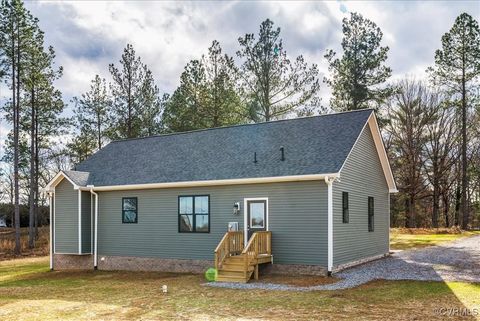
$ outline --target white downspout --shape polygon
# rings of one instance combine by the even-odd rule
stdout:
[[[52,207],[53,203],[53,197],[52,193],[48,193],[49,199],[49,219],[50,217],[49,224],[50,222],[49,227],[50,232],[49,235],[49,241],[50,261],[50,270],[53,270],[53,226],[52,228],[53,221],[52,219],[53,215],[53,211]]]
[[[94,213],[95,211],[94,226],[94,269],[97,269],[98,263],[98,248],[97,244],[98,236],[98,194],[93,191],[93,185],[89,186],[90,188],[90,193],[95,196],[95,208]]]
[[[327,208],[328,206],[327,215],[328,222],[327,225],[328,247],[328,262],[327,267],[328,271],[328,275],[331,275],[333,268],[333,182],[335,178],[326,176],[325,179],[328,189],[328,193]]]
[[[82,192],[79,188],[78,193],[78,254],[82,254],[82,203]]]

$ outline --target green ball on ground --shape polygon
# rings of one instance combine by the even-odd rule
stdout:
[[[217,270],[214,268],[209,268],[205,273],[205,277],[208,282],[211,282],[216,281],[217,277]]]

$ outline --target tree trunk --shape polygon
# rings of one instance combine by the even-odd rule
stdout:
[[[406,202],[407,204],[406,213],[407,211],[406,219],[406,223],[405,227],[410,228],[414,228],[416,224],[415,223],[415,195],[411,194],[410,194]]]
[[[467,192],[468,185],[467,170],[467,128],[466,124],[467,120],[466,91],[465,68],[463,68],[462,85],[462,199],[461,203],[462,219],[462,229],[468,229],[469,225],[469,215],[467,201],[468,201]]]
[[[416,213],[415,205],[416,201],[415,199],[415,195],[411,195],[410,198],[409,208],[410,214],[410,224],[409,222],[410,227],[415,228],[416,226]]]
[[[19,191],[19,101],[20,69],[18,65],[19,63],[19,43],[16,51],[15,48],[15,34],[14,27],[12,24],[12,90],[13,94],[12,98],[13,116],[14,146],[14,194],[15,232],[15,254],[17,255],[21,254],[20,232],[21,234],[20,225]],[[17,23],[17,33],[18,31],[18,21]]]
[[[35,228],[35,218],[34,220],[35,212],[34,207],[35,201],[35,197],[34,193],[35,187],[35,150],[35,108],[34,99],[35,101],[34,92],[34,88],[31,91],[31,112],[30,135],[30,176],[29,199],[29,248],[32,249],[35,247],[35,234],[34,236]]]
[[[12,177],[10,175],[9,179],[10,197],[10,208],[11,222],[11,226],[14,227],[16,219],[15,220],[14,202],[14,186]]]
[[[433,199],[432,218],[432,227],[437,228],[439,227],[438,221],[439,215],[440,200],[440,196],[438,184],[434,184],[433,193]]]
[[[457,226],[458,226],[460,221],[459,216],[460,216],[460,212],[461,194],[461,186],[458,184],[457,183],[455,194],[455,208],[454,225]]]
[[[128,94],[127,103],[127,111],[128,115],[127,124],[127,138],[133,138],[132,131],[132,103],[131,84],[132,78],[129,72],[128,78],[129,77],[128,81],[128,85],[127,96]]]
[[[38,112],[36,112],[35,115],[35,185],[35,189],[34,193],[35,197],[34,207],[35,219],[35,237],[37,240],[39,236],[38,229],[38,217],[39,212],[38,214],[39,205],[38,207],[39,199],[39,145],[38,141],[39,141],[38,129],[39,125],[38,120]]]
[[[449,203],[448,196],[449,195],[445,194],[443,196],[443,210],[445,222],[445,227],[449,228],[450,227],[449,210],[450,205]]]
[[[101,118],[99,113],[97,111],[97,126],[98,144],[98,149],[99,151],[102,147],[101,139],[102,135],[101,130]]]

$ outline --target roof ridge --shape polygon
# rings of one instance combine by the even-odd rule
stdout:
[[[325,114],[299,117],[294,118],[273,120],[257,123],[251,123],[239,124],[224,126],[208,128],[199,129],[186,131],[161,134],[154,135],[142,137],[129,138],[123,139],[113,140],[108,144],[123,142],[127,141],[140,140],[152,138],[164,137],[178,135],[200,132],[215,130],[248,126],[263,125],[282,122],[300,120],[307,119],[324,117],[329,116],[335,116],[350,113],[371,111],[375,110],[372,108],[366,108],[364,109],[352,110]]]

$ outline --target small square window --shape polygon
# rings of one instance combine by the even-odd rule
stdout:
[[[122,223],[137,223],[138,221],[138,214],[137,216],[138,208],[138,201],[137,197],[130,197],[126,198],[122,198]]]

